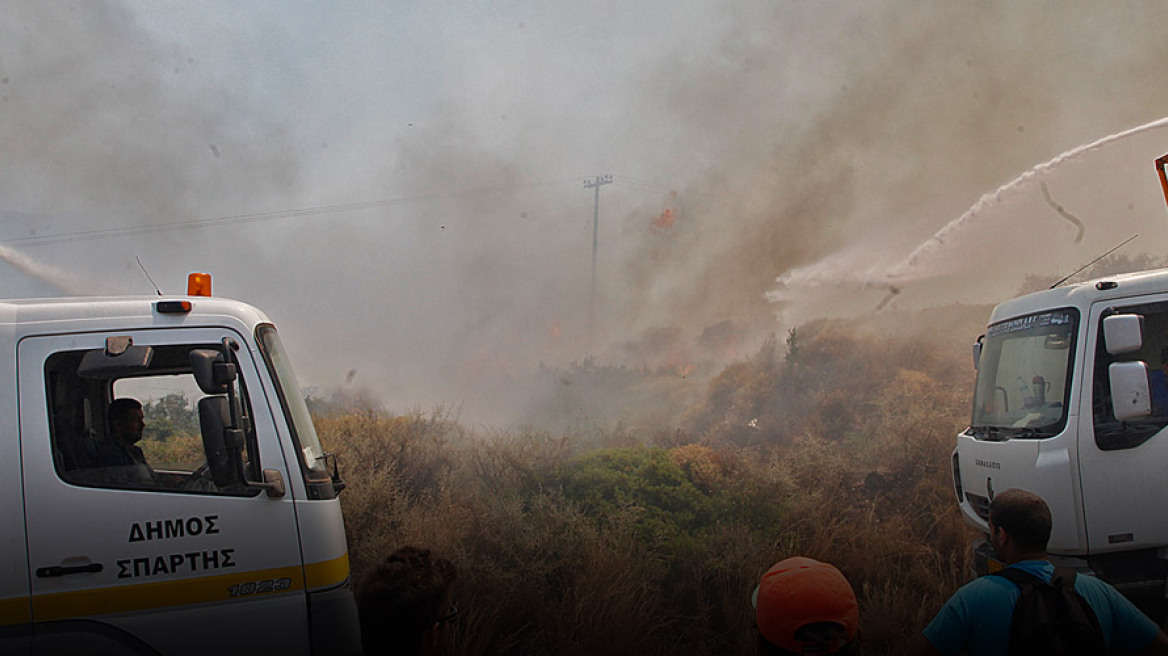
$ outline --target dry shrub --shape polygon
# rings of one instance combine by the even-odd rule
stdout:
[[[709,493],[724,485],[724,471],[715,451],[709,447],[702,445],[692,444],[678,447],[670,450],[669,456],[672,461],[681,468],[687,477],[696,487],[704,492]]]
[[[395,535],[379,552],[407,544],[423,544],[451,559],[459,570],[457,597],[462,621],[455,636],[459,654],[542,654],[551,651],[568,654],[622,653],[624,649],[643,651],[659,625],[659,590],[655,584],[661,565],[632,538],[631,518],[618,518],[602,531],[565,500],[547,493],[526,500],[486,498],[441,501],[407,509]]]
[[[570,458],[578,441],[574,436],[552,437],[548,432],[527,430],[516,434],[498,433],[473,441],[466,453],[467,464],[475,481],[485,493],[493,495],[508,494],[531,486]]]
[[[197,434],[170,435],[167,439],[143,439],[137,444],[142,449],[147,460],[157,470],[175,469],[189,469],[198,463],[205,462],[205,455],[203,443],[201,436]]]
[[[427,415],[417,412],[402,416],[388,416],[369,411],[337,414],[314,418],[318,433],[330,450],[337,453],[344,477],[349,485],[343,493],[343,505],[354,574],[359,577],[372,562],[389,553],[383,545],[397,543],[395,539],[412,512],[421,502],[442,496],[456,461],[450,441],[461,436],[462,428],[440,408]]]
[[[634,654],[644,655],[752,654],[754,634],[749,596],[762,572],[779,559],[801,554],[836,564],[852,582],[860,598],[866,654],[899,654],[965,577],[970,535],[955,505],[948,464],[954,437],[968,411],[969,382],[962,368],[917,342],[857,337],[834,323],[793,335],[785,359],[776,355],[774,341],[754,358],[727,368],[681,427],[643,431],[618,420],[613,430],[557,436],[532,430],[476,436],[442,412],[391,417],[367,412],[318,419],[322,441],[339,455],[349,486],[342,497],[355,576],[385,554],[408,543],[425,546],[454,561],[460,573],[456,594],[462,617],[450,639],[458,654]],[[668,487],[660,498],[649,495],[613,504],[576,505],[554,481],[585,449],[599,454],[614,447],[641,460],[650,455],[658,474],[671,467],[681,475],[643,483]],[[675,491],[687,486],[689,500],[712,509],[680,532],[637,530],[650,517],[672,518]],[[611,481],[624,457],[588,459],[597,481]]]
[[[755,642],[754,613],[749,597],[769,563],[759,556],[770,551],[771,545],[766,535],[744,523],[724,523],[716,526],[706,543],[706,549],[688,558],[667,602],[672,610],[672,620],[669,630],[674,647],[672,653],[665,644],[661,653],[708,654],[752,654]]]
[[[315,420],[322,440],[343,457],[346,469],[360,476],[388,477],[397,482],[402,492],[414,499],[439,492],[455,464],[451,442],[461,440],[465,431],[444,409],[439,408],[427,415],[417,411],[403,416],[387,416],[372,412],[359,412],[329,416]]]

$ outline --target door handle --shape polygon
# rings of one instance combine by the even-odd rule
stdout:
[[[92,573],[97,573],[104,570],[102,563],[90,563],[85,565],[71,566],[54,566],[37,568],[35,572],[36,576],[40,578],[60,577],[73,574]]]

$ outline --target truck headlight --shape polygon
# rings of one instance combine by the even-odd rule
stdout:
[[[964,500],[964,496],[960,470],[958,452],[955,450],[952,455],[952,467],[954,488],[956,493],[959,504]]]

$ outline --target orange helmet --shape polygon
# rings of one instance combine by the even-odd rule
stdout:
[[[779,562],[766,571],[754,594],[754,603],[757,627],[764,638],[773,645],[794,653],[833,653],[854,640],[859,630],[859,608],[853,589],[841,572],[834,566],[804,557],[793,557]],[[842,626],[844,637],[826,642],[809,635],[800,635],[799,630],[808,624],[833,623]]]

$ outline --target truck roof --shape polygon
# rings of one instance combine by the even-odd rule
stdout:
[[[178,325],[221,323],[224,318],[232,318],[251,329],[257,324],[270,322],[269,318],[261,311],[245,303],[224,298],[179,296],[111,296],[107,297],[66,297],[0,300],[0,325],[30,327],[36,325],[69,323],[81,325],[98,320],[111,329]],[[182,313],[160,313],[157,308],[159,301],[188,301],[191,306],[190,312]]]
[[[1012,318],[1061,307],[1075,307],[1085,311],[1091,304],[1101,301],[1141,296],[1159,293],[1168,293],[1168,269],[1151,270],[1107,276],[1074,284],[1037,292],[1016,298],[998,305],[991,314],[990,325]]]

